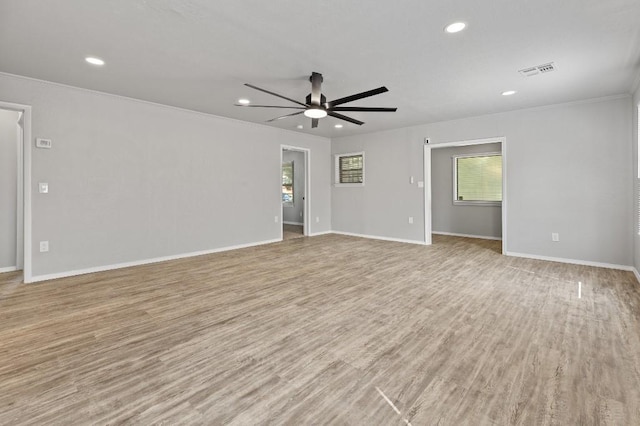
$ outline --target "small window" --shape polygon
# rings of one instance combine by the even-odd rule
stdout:
[[[282,201],[285,206],[293,206],[294,202],[294,165],[293,161],[289,162],[282,163]]]
[[[364,152],[358,153],[340,154],[335,156],[335,183],[339,186],[364,186]]]
[[[500,153],[486,153],[482,154],[478,154],[459,156],[453,156],[454,182],[454,204],[460,204],[487,205],[500,205],[502,200],[502,157]]]

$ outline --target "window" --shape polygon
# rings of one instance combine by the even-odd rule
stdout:
[[[460,204],[489,205],[500,205],[502,200],[502,157],[500,153],[484,153],[471,155],[457,156],[453,156],[454,182],[454,204]]]
[[[282,201],[285,206],[293,206],[294,200],[294,165],[293,161],[289,162],[282,163]]]
[[[363,151],[358,153],[341,154],[335,155],[335,184],[338,186],[364,186],[364,155]]]

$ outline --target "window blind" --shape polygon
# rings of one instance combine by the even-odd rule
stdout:
[[[486,156],[460,157],[456,157],[456,201],[473,201],[496,202],[502,201],[502,155],[484,155]]]
[[[344,156],[340,157],[339,162],[339,183],[363,183],[363,159],[362,155],[355,155],[353,156]]]

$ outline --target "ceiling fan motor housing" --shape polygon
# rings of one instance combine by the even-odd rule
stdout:
[[[321,94],[320,103],[320,105],[324,108],[326,108],[326,99],[325,95]],[[311,94],[308,94],[306,97],[306,103],[310,105],[311,103]]]

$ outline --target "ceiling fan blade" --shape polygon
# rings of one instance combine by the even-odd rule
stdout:
[[[327,111],[327,115],[343,120],[350,122],[354,124],[361,125],[365,123],[363,122],[344,115],[336,113],[332,111]]]
[[[297,104],[305,107],[308,106],[308,105],[284,96],[258,87],[247,83],[244,85],[253,89],[258,90],[271,95],[284,99]]]
[[[265,121],[266,122],[271,122],[275,121],[289,117],[301,114],[303,114],[304,111],[301,111],[281,116]]]
[[[264,105],[249,105],[235,104],[235,106],[244,107],[250,107],[269,108],[273,108],[292,109],[306,109],[306,107],[290,106],[284,106]]]
[[[315,118],[313,118],[312,121],[312,128],[316,128],[318,127],[319,119]]]
[[[397,111],[397,108],[377,107],[336,107],[329,109],[332,111],[341,111],[348,112],[346,111],[359,112],[393,112]]]
[[[332,108],[335,106],[350,102],[372,96],[387,92],[389,90],[383,86],[376,89],[374,89],[364,92],[356,94],[328,102],[326,105],[327,108]]]
[[[321,84],[323,80],[322,74],[313,71],[310,79],[312,84],[311,99],[311,105],[320,105],[321,99]]]

